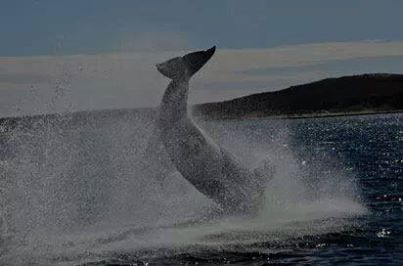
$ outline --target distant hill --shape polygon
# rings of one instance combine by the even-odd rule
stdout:
[[[212,119],[228,119],[273,116],[275,115],[288,117],[321,116],[351,114],[370,113],[403,111],[403,75],[395,74],[362,74],[364,75],[348,76],[336,78],[330,78],[302,85],[292,86],[286,89],[278,91],[255,94],[222,102],[208,103],[195,106],[193,110],[194,115],[206,117]]]
[[[299,117],[325,116],[336,115],[389,112],[398,112],[403,111],[403,75],[391,74],[365,74],[361,75],[327,79],[307,84],[294,86],[279,91],[255,94],[222,102],[201,104],[193,106],[193,114],[204,119],[234,119],[271,116],[279,116],[292,118]],[[17,127],[24,128],[40,127],[45,123],[50,124],[55,123],[67,128],[73,128],[90,124],[97,126],[101,126],[107,123],[132,122],[141,118],[145,121],[154,120],[158,114],[157,108],[140,108],[136,109],[123,109],[88,111],[62,114],[51,114],[0,118],[0,136],[12,129]]]

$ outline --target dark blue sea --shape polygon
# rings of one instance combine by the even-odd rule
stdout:
[[[97,118],[83,116],[79,118],[67,115],[13,123],[3,121],[0,127],[0,211],[0,265],[220,265],[224,264],[245,265],[277,264],[282,265],[403,265],[403,114],[368,115],[302,119],[256,119],[237,121],[199,121],[201,127],[216,141],[238,157],[246,166],[253,168],[266,161],[275,167],[274,176],[267,186],[262,209],[256,217],[219,217],[212,215],[219,207],[192,187],[170,166],[163,149],[158,143],[154,145],[153,154],[145,156],[145,151],[153,137],[153,122],[137,114],[121,114],[117,116],[102,112]]]

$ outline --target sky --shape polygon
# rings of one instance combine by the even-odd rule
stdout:
[[[0,32],[4,37],[0,43],[0,56],[19,56],[26,55],[94,53],[126,50],[151,49],[144,44],[135,44],[136,37],[145,37],[160,34],[162,39],[174,36],[181,39],[165,47],[161,45],[160,49],[187,48],[201,48],[215,43],[221,48],[264,48],[282,45],[323,42],[369,40],[403,40],[403,31],[399,29],[403,21],[401,14],[403,7],[403,1],[395,0],[305,0],[299,1],[283,0],[271,1],[253,0],[249,1],[237,0],[172,1],[162,0],[149,0],[145,1],[125,0],[2,0],[0,12]]]
[[[252,0],[248,1],[236,0],[175,1],[157,0],[140,1],[130,0],[1,0],[0,17],[0,116],[60,111],[131,107],[157,106],[167,81],[155,71],[154,64],[185,52],[217,45],[217,54],[195,80],[190,99],[191,103],[224,100],[256,92],[277,90],[292,85],[327,77],[368,72],[402,72],[403,44],[402,17],[403,0],[309,0],[299,1],[283,0],[273,1]]]

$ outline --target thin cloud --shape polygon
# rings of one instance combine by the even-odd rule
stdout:
[[[126,34],[122,37],[120,42],[121,44],[120,51],[125,52],[141,51],[150,52],[176,51],[178,51],[189,49],[189,43],[185,36],[177,32],[136,32]]]
[[[38,74],[22,73],[0,73],[0,83],[7,84],[17,84],[15,85],[22,84],[37,84],[47,82],[49,82],[51,78],[45,75]]]

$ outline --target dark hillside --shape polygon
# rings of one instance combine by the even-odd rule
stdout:
[[[403,75],[391,74],[365,74],[356,76],[348,76],[337,78],[331,78],[307,84],[294,86],[279,91],[255,94],[227,101],[214,103],[209,103],[195,106],[194,110],[194,114],[220,119],[225,118],[237,118],[257,116],[284,115],[288,116],[309,115],[332,113],[382,112],[388,111],[403,110]]]

